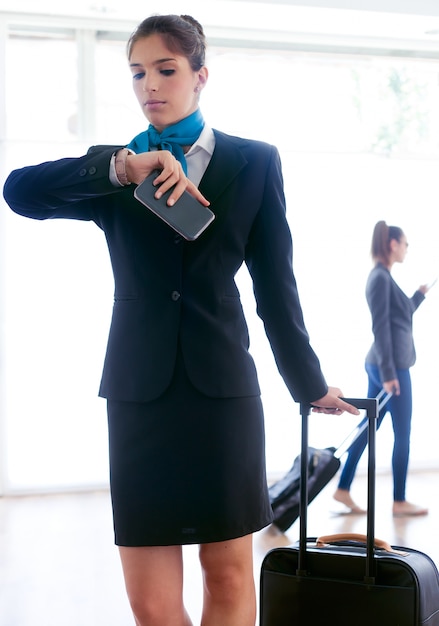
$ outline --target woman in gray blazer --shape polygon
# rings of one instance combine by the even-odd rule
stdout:
[[[394,263],[402,263],[405,258],[408,245],[406,237],[401,228],[387,225],[384,221],[378,221],[373,232],[371,252],[375,265],[368,278],[366,289],[366,297],[372,318],[372,326],[374,341],[366,357],[365,365],[369,380],[368,397],[376,397],[381,389],[393,394],[388,403],[381,411],[377,424],[379,428],[387,411],[391,413],[394,435],[394,445],[392,457],[392,466],[394,483],[393,494],[393,516],[425,515],[429,511],[425,508],[406,501],[406,482],[409,458],[412,409],[412,392],[410,367],[414,365],[416,358],[412,329],[412,316],[423,300],[428,289],[428,285],[421,285],[411,298],[404,293],[391,276],[391,270]],[[363,513],[367,512],[354,502],[350,494],[350,489],[359,460],[366,446],[367,436],[366,432],[350,447],[334,498],[348,507],[352,513]]]
[[[320,413],[359,412],[340,398],[342,391],[327,385],[306,331],[292,267],[292,241],[286,218],[281,165],[277,149],[267,144],[227,135],[207,127],[199,109],[199,96],[207,82],[204,33],[199,23],[189,16],[168,15],[147,17],[133,34],[127,47],[134,91],[150,126],[126,146],[95,146],[86,155],[23,168],[11,173],[4,187],[5,198],[15,212],[35,219],[64,218],[93,221],[102,229],[108,245],[115,281],[114,308],[99,395],[107,398],[110,448],[110,479],[116,543],[119,547],[129,600],[138,626],[189,626],[191,622],[182,600],[183,577],[182,544],[199,544],[204,587],[203,625],[254,626],[256,609],[252,559],[252,533],[270,523],[272,514],[268,497],[265,464],[263,415],[256,369],[250,353],[247,326],[234,276],[244,261],[252,277],[258,312],[263,321],[280,372],[295,401],[310,401]],[[186,241],[134,197],[135,187],[156,169],[157,196],[175,185],[167,204],[179,211],[178,199],[185,189],[215,213],[215,221],[194,241]]]

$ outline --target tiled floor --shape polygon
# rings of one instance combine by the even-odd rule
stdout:
[[[133,622],[126,598],[117,550],[113,545],[110,502],[108,492],[86,493],[28,497],[0,498],[0,626],[130,626]],[[425,551],[439,564],[439,536],[436,530],[439,516],[438,480],[439,472],[422,472],[409,475],[409,498],[417,503],[430,506],[430,514],[422,518],[393,518],[391,514],[391,478],[385,474],[377,477],[377,500],[376,535],[394,545],[403,545]],[[366,532],[365,517],[341,515],[331,496],[335,485],[330,483],[309,507],[308,536],[344,532]],[[197,558],[197,547],[185,547],[186,584],[185,589],[186,602],[195,625],[199,619],[201,581]],[[262,531],[255,536],[255,575],[258,579],[261,560],[269,548],[294,542],[298,539],[299,530],[297,521],[285,535],[274,532],[271,527]],[[353,496],[362,505],[366,500],[365,478],[359,475],[354,484]]]

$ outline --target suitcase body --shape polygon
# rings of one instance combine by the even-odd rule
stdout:
[[[350,445],[360,436],[367,426],[359,424],[338,447],[316,448],[307,446],[308,460],[308,505],[329,482],[340,468],[342,455],[348,450]],[[284,532],[299,518],[300,497],[301,454],[296,457],[290,470],[278,481],[269,487],[269,493],[270,501],[273,512],[273,523],[280,531]],[[379,411],[385,406],[392,394],[386,394],[383,389],[377,397]]]
[[[437,569],[429,557],[421,552],[401,547],[406,556],[377,551],[375,555],[376,567],[375,579],[371,585],[364,580],[366,553],[365,546],[342,546],[332,545],[319,549],[311,539],[307,549],[307,572],[298,575],[299,545],[271,550],[266,556],[262,568],[260,605],[261,609],[261,626],[315,626],[333,622],[340,626],[439,626],[439,586]]]
[[[301,455],[295,458],[292,468],[278,481],[269,487],[269,495],[274,517],[273,524],[284,533],[299,517],[300,493],[300,479]],[[335,448],[320,448],[308,447],[308,504],[312,501],[329,482],[340,468],[340,459],[334,456]]]
[[[359,408],[366,408],[369,419],[368,450],[368,508],[366,536],[348,535],[342,538],[335,536],[318,540],[307,537],[308,467],[307,461],[308,433],[307,419],[311,407],[301,406],[302,426],[300,505],[300,539],[296,545],[271,549],[265,556],[261,566],[260,589],[260,626],[317,626],[332,621],[343,626],[439,626],[439,577],[437,568],[427,554],[408,548],[384,545],[374,537],[375,495],[375,437],[378,403],[376,399],[348,399]]]

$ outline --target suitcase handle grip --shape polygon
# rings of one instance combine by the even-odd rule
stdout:
[[[340,399],[355,407],[359,409],[365,409],[368,417],[374,419],[378,418],[378,402],[377,398],[352,398],[340,397]],[[308,415],[310,411],[315,406],[309,403],[302,402],[300,406],[300,412],[303,417],[304,414]]]
[[[369,417],[377,419],[378,415],[378,400],[375,398],[350,398],[342,397],[341,399],[351,405],[359,409],[365,409]]]
[[[357,542],[363,544],[367,544],[367,536],[362,534],[352,533],[339,533],[341,534],[336,534],[321,536],[316,539],[316,547],[324,547],[325,544],[350,541],[351,542]],[[388,552],[405,556],[407,555],[407,553],[394,549],[389,543],[381,539],[375,538],[374,543],[375,548],[384,550]]]

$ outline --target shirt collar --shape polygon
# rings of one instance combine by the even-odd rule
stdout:
[[[214,134],[212,128],[205,124],[205,125],[201,133],[196,142],[192,145],[190,149],[185,155],[186,159],[203,149],[211,158],[215,147],[215,139]]]

